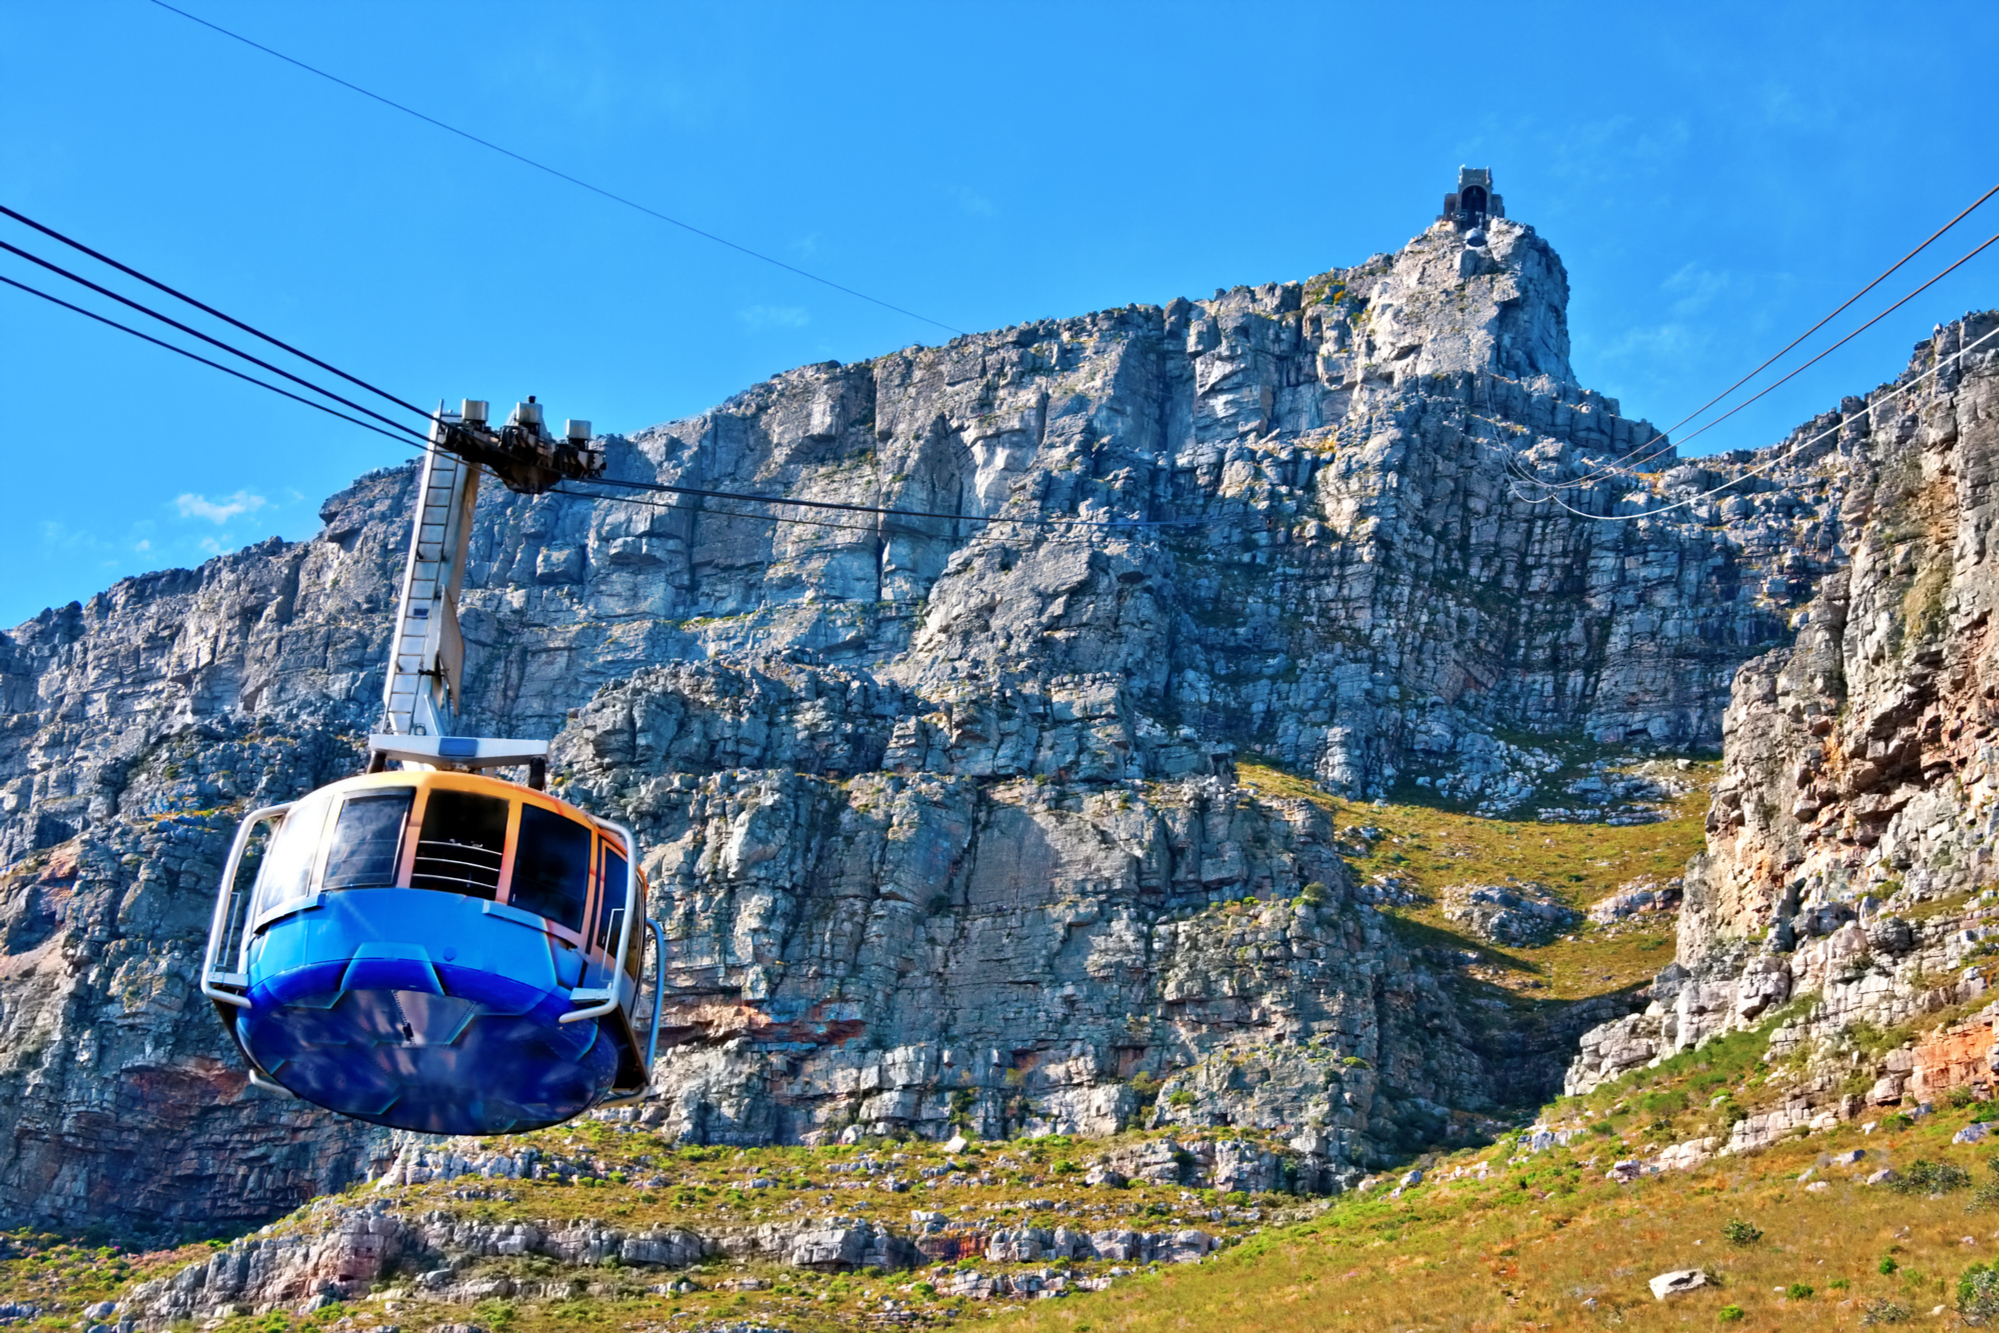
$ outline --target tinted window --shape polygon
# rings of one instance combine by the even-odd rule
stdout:
[[[384,792],[350,797],[342,803],[331,838],[322,887],[327,890],[394,886],[401,838],[414,797],[414,787]]]
[[[645,887],[642,881],[637,887],[638,895],[625,963],[628,972],[636,981],[641,975],[645,945],[649,932],[645,918]]]
[[[429,793],[416,852],[412,880],[413,887],[450,891],[490,899],[496,896],[505,845],[509,803],[503,799],[434,787]]]
[[[616,932],[622,921],[626,895],[627,863],[621,854],[607,845],[604,852],[602,886],[594,938],[598,949],[608,953],[616,949]]]
[[[511,905],[547,918],[573,931],[582,932],[589,884],[593,835],[589,827],[542,807],[523,803],[516,853],[508,901]]]
[[[303,800],[287,813],[273,838],[263,861],[258,881],[258,912],[266,911],[305,894],[318,848],[328,803],[323,798]]]

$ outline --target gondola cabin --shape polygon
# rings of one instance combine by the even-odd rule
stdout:
[[[253,1079],[339,1113],[394,1128],[444,1134],[494,1134],[537,1129],[645,1093],[651,1056],[634,1024],[646,934],[645,891],[629,832],[544,792],[467,771],[390,771],[341,780],[293,803],[255,811],[240,828],[219,890],[203,985],[250,1065]],[[264,842],[254,873],[243,867],[247,850]]]

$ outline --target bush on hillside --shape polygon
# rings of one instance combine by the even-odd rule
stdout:
[[[1936,1163],[1920,1158],[1887,1184],[1898,1193],[1937,1196],[1971,1186],[1970,1175],[1961,1167],[1952,1163]]]
[[[2000,1267],[1986,1262],[1968,1267],[1957,1281],[1956,1304],[1959,1315],[1966,1323],[1982,1327],[1991,1327],[2000,1315]]]
[[[1741,1246],[1752,1244],[1762,1236],[1762,1230],[1739,1218],[1731,1218],[1722,1228],[1723,1237],[1733,1244]]]

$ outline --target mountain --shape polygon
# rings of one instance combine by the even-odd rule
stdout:
[[[1396,926],[1345,863],[1355,836],[1312,800],[1270,795],[1239,780],[1250,760],[1361,801],[1398,795],[1498,817],[1602,818],[1606,773],[1731,743],[1732,792],[1776,781],[1746,750],[1745,662],[1811,650],[1833,615],[1825,578],[1878,511],[1856,509],[1861,454],[1959,422],[1967,442],[1991,433],[1992,351],[1914,385],[1850,400],[1770,450],[1614,468],[1665,443],[1570,374],[1563,265],[1530,226],[1492,218],[1480,242],[1443,220],[1393,254],[1305,279],[1034,324],[776,376],[698,417],[603,441],[616,477],[920,513],[893,515],[694,498],[481,497],[465,602],[469,725],[489,735],[553,735],[564,793],[637,829],[667,936],[668,1039],[643,1123],[693,1144],[811,1143],[844,1133],[1106,1133],[1134,1123],[1233,1125],[1292,1137],[1299,1180],[1330,1190],[1428,1144],[1476,1140],[1552,1093],[1586,1030],[1646,1016],[1631,989],[1523,1007],[1472,1004],[1457,964]],[[321,534],[133,580],[14,628],[0,645],[0,1128],[0,1208],[18,1221],[177,1227],[270,1217],[385,1168],[404,1144],[251,1089],[194,984],[217,871],[239,813],[359,770],[408,531],[414,468],[374,472],[326,503]],[[1687,890],[1701,931],[1745,932],[1772,892],[1746,837],[1716,852]],[[1903,741],[1873,781],[1929,771]],[[1861,769],[1828,760],[1813,772],[1851,786]],[[1908,800],[1876,836],[1915,827]],[[1973,700],[1945,669],[1933,693]]]

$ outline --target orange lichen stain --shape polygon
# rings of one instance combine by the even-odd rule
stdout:
[[[1956,1087],[1972,1084],[1991,1084],[1994,1080],[1995,1038],[1994,1018],[1989,1014],[1951,1026],[1920,1041],[1916,1048],[1911,1084],[1920,1101]]]

